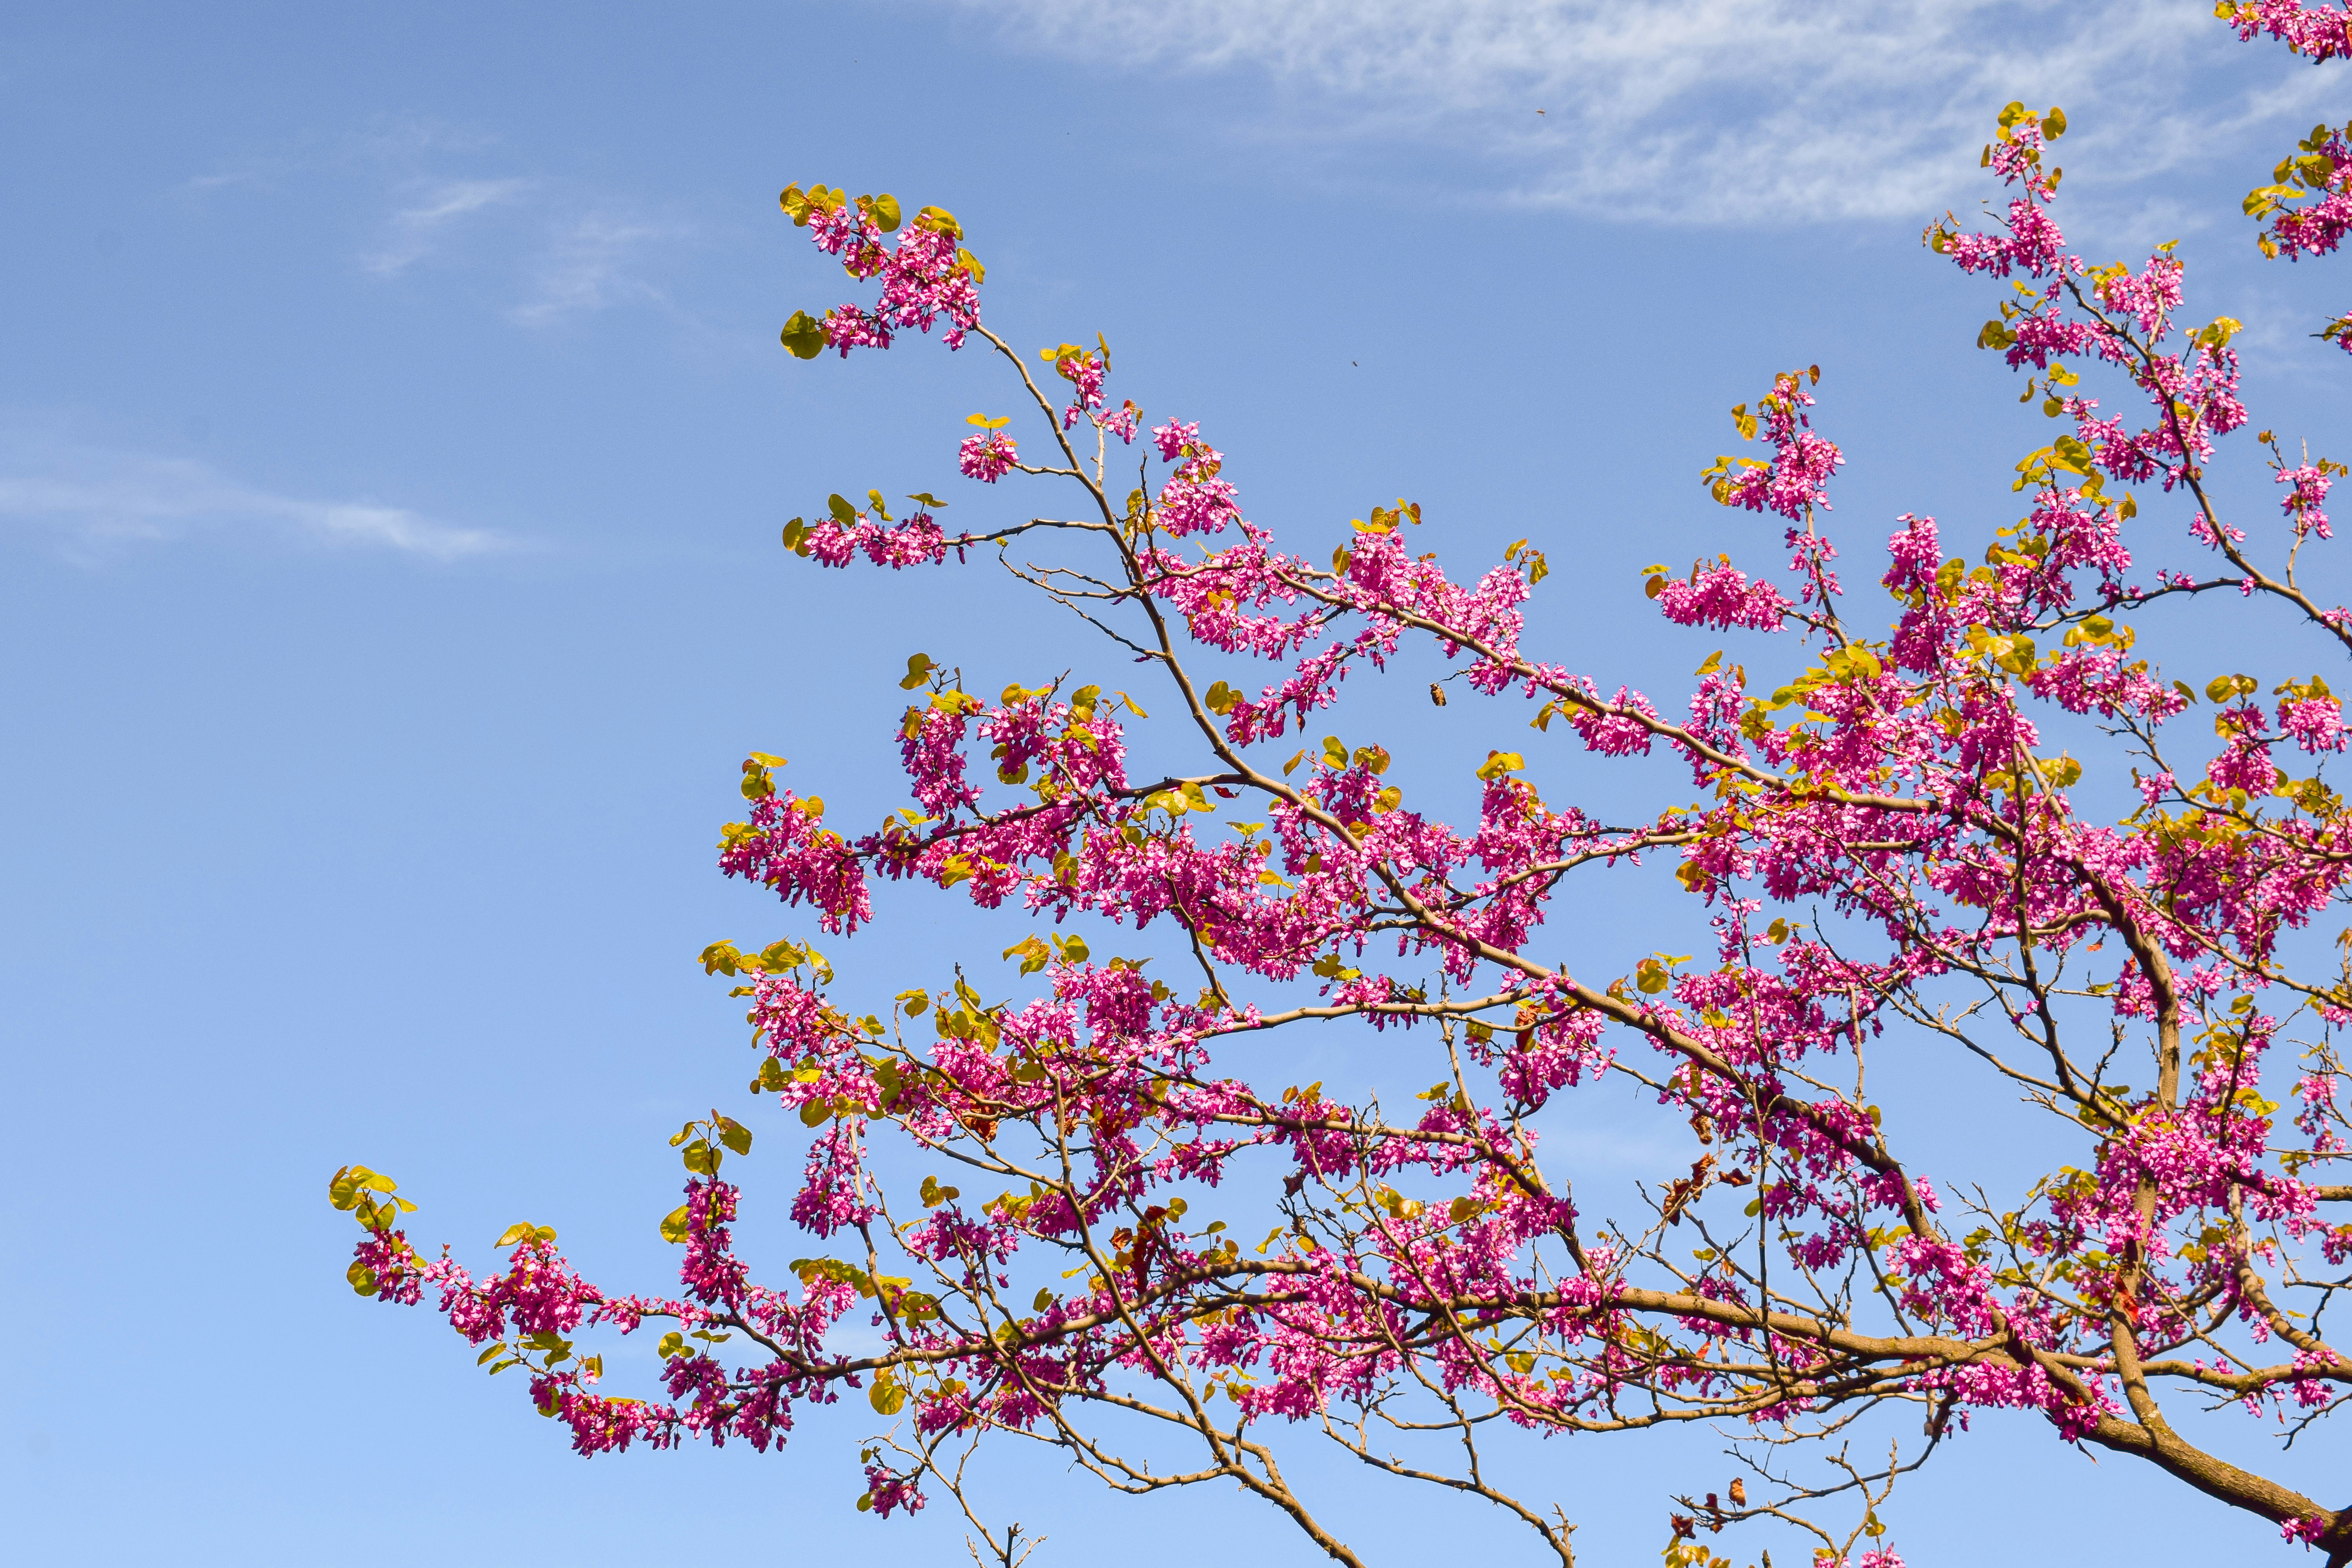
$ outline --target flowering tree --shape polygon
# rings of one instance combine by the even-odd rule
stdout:
[[[869,921],[875,877],[1031,916],[1035,931],[1006,952],[1034,994],[994,1003],[960,969],[880,1008],[802,939],[702,953],[749,1001],[761,1093],[809,1131],[794,1220],[819,1242],[782,1283],[757,1283],[730,1238],[751,1130],[718,1111],[680,1130],[687,1199],[661,1226],[684,1250],[677,1297],[619,1294],[581,1279],[546,1226],[515,1226],[487,1276],[412,1247],[390,1179],[351,1166],[331,1191],[365,1229],[349,1276],[362,1296],[436,1306],[495,1372],[517,1366],[583,1455],[687,1441],[781,1443],[798,1406],[858,1394],[894,1426],[864,1452],[866,1507],[884,1517],[952,1496],[1003,1568],[1027,1555],[1016,1528],[990,1534],[962,1481],[975,1447],[1032,1438],[1124,1492],[1238,1482],[1343,1563],[1358,1554],[1284,1476],[1280,1446],[1321,1435],[1390,1476],[1486,1499],[1570,1564],[1572,1521],[1547,1499],[1507,1494],[1481,1465],[1489,1437],[1716,1423],[1736,1432],[1739,1479],[1671,1504],[1668,1568],[1711,1565],[1724,1527],[1777,1520],[1832,1563],[1899,1564],[1878,1514],[1893,1485],[1988,1406],[2037,1413],[2057,1441],[2127,1455],[2346,1563],[2352,1515],[2217,1456],[2202,1431],[2240,1406],[2298,1436],[2346,1398],[2352,1365],[2323,1332],[2352,1237],[2322,1206],[2350,1200],[2338,1028],[2352,1019],[2352,968],[2316,926],[2352,876],[2352,812],[2321,775],[2348,738],[2338,700],[2305,666],[2352,648],[2352,613],[2310,597],[2296,574],[2340,466],[2254,437],[2283,493],[2268,539],[2221,513],[2206,484],[2221,439],[2245,425],[2229,319],[2185,326],[2179,260],[2090,266],[2052,217],[2063,114],[2010,105],[1984,157],[2009,201],[1985,232],[1937,223],[1931,250],[2013,290],[1982,331],[2067,431],[2015,467],[2030,510],[1970,564],[1914,515],[1888,541],[1892,628],[1874,639],[1849,624],[1823,496],[1843,458],[1811,425],[1819,369],[1781,374],[1735,422],[1769,455],[1720,458],[1704,476],[1720,503],[1785,521],[1786,578],[1714,562],[1646,585],[1677,626],[1788,634],[1792,672],[1774,685],[1711,657],[1678,711],[1529,652],[1522,610],[1548,563],[1522,543],[1469,584],[1409,547],[1419,507],[1376,508],[1328,557],[1290,552],[1250,519],[1199,428],[1110,402],[1108,344],[1046,349],[1047,379],[980,320],[981,268],[949,213],[812,185],[782,205],[877,299],[791,320],[782,341],[799,357],[888,347],[909,331],[992,346],[1046,423],[1026,457],[1003,419],[974,416],[961,472],[1057,481],[1070,510],[950,534],[927,493],[898,518],[878,491],[783,535],[819,567],[938,565],[1016,539],[1066,553],[1011,573],[1145,665],[1198,765],[1143,777],[1126,762],[1137,699],[1064,679],[988,695],[918,654],[896,730],[912,802],[871,832],[843,831],[752,753],[719,861],[844,939]],[[1544,746],[1671,769],[1654,818],[1617,826],[1541,790],[1525,754],[1463,758],[1480,784],[1475,821],[1441,822],[1386,779],[1386,749],[1307,736],[1349,676],[1372,680],[1415,641],[1458,666],[1429,696],[1521,705]],[[2003,1193],[1912,1163],[1864,1086],[1866,1051],[1967,1056],[2021,1096],[2042,1179]],[[1635,1213],[1589,1215],[1541,1158],[1530,1120],[1551,1100],[1612,1077],[1635,1083],[1689,1152]],[[1713,931],[1705,963],[1660,952],[1622,976],[1572,971],[1531,951],[1556,894],[1665,859]],[[1402,1032],[1435,1081],[1403,1107],[1247,1080],[1218,1066],[1270,1032],[1337,1018]],[[2134,611],[2201,595],[2268,622],[2284,670],[2188,685],[2134,656]],[[2269,254],[2325,255],[2352,228],[2352,131],[2320,127],[2248,201]],[[663,1397],[614,1395],[575,1335],[662,1323]],[[2260,0],[2220,11],[2318,61],[2352,51],[2347,13]],[[2134,782],[2120,822],[2083,812],[2084,762],[2048,750],[2042,727],[2084,735],[2111,792]],[[1189,972],[1094,955],[1108,929],[1159,925]],[[1258,1192],[1263,1243],[1195,1212]],[[2137,523],[2133,487],[2186,524],[2186,541]],[[936,1166],[911,1192],[881,1177],[910,1159]],[[2090,374],[2128,389],[2114,414],[2083,389]]]

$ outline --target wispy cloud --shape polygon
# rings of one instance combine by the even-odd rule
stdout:
[[[529,182],[517,178],[496,179],[456,179],[419,182],[410,192],[410,203],[393,213],[387,222],[388,240],[383,247],[362,257],[362,268],[378,277],[394,277],[433,252],[454,225],[467,216],[514,200],[529,188]]]
[[[668,297],[652,277],[660,247],[691,237],[687,225],[643,217],[626,202],[569,182],[507,178],[412,179],[404,188],[403,204],[384,220],[384,242],[361,258],[364,272],[386,281],[454,244],[459,226],[500,209],[496,231],[473,243],[469,264],[509,272],[516,296],[505,314],[525,328],[545,328],[628,304],[669,305]]]
[[[658,281],[665,249],[693,239],[696,225],[623,193],[575,178],[513,170],[514,154],[493,134],[431,121],[397,121],[362,133],[305,142],[184,180],[178,188],[183,199],[202,204],[242,192],[277,194],[298,183],[334,184],[340,221],[364,237],[346,256],[370,281],[390,286],[427,271],[457,271],[494,279],[489,291],[505,293],[504,315],[520,327],[541,329],[631,304],[677,309]]]
[[[513,549],[520,542],[494,531],[457,526],[371,500],[320,500],[281,493],[235,479],[198,462],[74,443],[35,426],[0,432],[0,521],[48,533],[67,552],[87,559],[138,543],[203,535],[265,533],[308,544],[384,550],[436,561],[450,561]]]
[[[635,221],[603,212],[592,212],[559,226],[532,273],[533,293],[509,313],[524,326],[541,326],[631,300],[666,302],[666,295],[638,271],[647,247],[680,237],[682,231],[673,226]]]
[[[1729,224],[1915,216],[1958,196],[1992,110],[2012,97],[2066,105],[2085,143],[2110,166],[2136,177],[2180,166],[2210,149],[2217,135],[2257,121],[2307,115],[2326,84],[2273,46],[2258,52],[2232,43],[2202,0],[988,0],[1015,42],[1119,68],[1255,73],[1282,90],[1255,130],[1334,143],[1370,136],[1441,142],[1499,162],[1520,199],[1625,216]]]

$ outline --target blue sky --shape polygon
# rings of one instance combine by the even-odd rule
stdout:
[[[855,1420],[817,1415],[788,1452],[580,1459],[429,1319],[356,1302],[340,1279],[350,1227],[320,1200],[331,1170],[363,1159],[425,1205],[414,1231],[476,1256],[513,1218],[556,1224],[594,1276],[652,1289],[672,1265],[652,1222],[676,1201],[667,1131],[711,1104],[740,1110],[751,1060],[734,1007],[689,960],[707,941],[806,932],[710,868],[745,749],[791,755],[797,786],[878,816],[892,793],[895,679],[919,647],[998,684],[1097,657],[981,574],[821,576],[776,548],[778,526],[834,491],[935,489],[974,522],[1023,504],[954,478],[963,414],[1011,405],[989,365],[919,340],[890,354],[800,364],[774,344],[783,317],[849,296],[774,207],[782,184],[813,179],[953,208],[990,270],[986,319],[1021,346],[1109,337],[1120,395],[1204,425],[1254,516],[1309,544],[1399,494],[1424,503],[1432,542],[1465,568],[1532,534],[1552,560],[1531,640],[1575,667],[1668,695],[1706,649],[1659,633],[1636,569],[1722,548],[1761,561],[1772,535],[1708,506],[1693,479],[1774,370],[1818,361],[1856,595],[1895,513],[1930,510],[1972,534],[2010,517],[2009,465],[2047,436],[2004,372],[1969,346],[1990,299],[1917,247],[1927,218],[1981,197],[1974,150],[2009,97],[2068,107],[2066,216],[2096,250],[2182,237],[2198,310],[2243,319],[2251,394],[2323,435],[2345,415],[2337,356],[2304,336],[2343,303],[2323,269],[2259,267],[2235,199],[2314,119],[2343,113],[2341,81],[2231,42],[2203,5],[1891,5],[916,4],[815,5],[29,7],[1,21],[0,431],[0,1020],[11,1087],[0,1107],[0,1324],[18,1349],[1,1375],[0,1500],[26,1554],[80,1563],[307,1562],[400,1541],[596,1564],[730,1531],[751,1550],[928,1563],[957,1546],[937,1512],[907,1528],[853,1514]],[[1895,1510],[1915,1566],[1977,1561],[1992,1496],[2006,1531],[2109,1556],[2261,1538],[2200,1504],[1991,1421]],[[1113,1504],[1044,1463],[1012,1461],[996,1493],[1065,1560],[1189,1561],[1205,1531],[1265,1525],[1267,1561],[1309,1561],[1267,1518],[1223,1495]],[[1665,1491],[1710,1483],[1713,1443],[1533,1444],[1510,1463],[1582,1519],[1591,1562],[1656,1551]],[[1307,1461],[1318,1500],[1381,1561],[1510,1537],[1478,1512],[1378,1494],[1342,1468]],[[1015,927],[886,899],[882,923],[835,960],[884,995],[948,949],[990,962]],[[1348,715],[1449,777],[1520,721],[1367,702]],[[1629,1100],[1572,1110],[1554,1138],[1596,1183],[1651,1174],[1673,1146],[1644,1143]],[[747,1234],[755,1257],[789,1258],[790,1134],[762,1122]],[[1609,968],[1662,943],[1616,905],[1559,911],[1562,946]],[[1375,1075],[1386,1059],[1335,1037],[1296,1076]],[[1591,802],[1642,800],[1638,779],[1561,780]],[[2239,651],[2207,623],[2179,624],[2184,657]],[[2232,494],[2268,508],[2251,467]]]

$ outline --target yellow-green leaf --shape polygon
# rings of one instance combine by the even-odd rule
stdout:
[[[797,358],[803,360],[813,359],[824,351],[826,342],[822,322],[797,310],[788,320],[781,332],[781,343]]]

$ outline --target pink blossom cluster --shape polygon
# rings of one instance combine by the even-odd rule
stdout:
[[[968,437],[961,442],[959,451],[959,468],[965,477],[992,484],[1015,467],[1019,458],[1015,441],[1000,430],[990,430]]]
[[[2332,538],[2329,519],[2323,507],[2334,479],[2327,468],[2306,462],[2291,468],[2281,468],[2274,481],[2291,487],[2288,494],[2280,504],[2291,521],[2297,537],[2308,534],[2326,541]]]
[[[844,568],[861,552],[872,563],[899,569],[910,565],[937,563],[944,560],[950,544],[929,511],[919,512],[889,527],[873,521],[869,514],[860,512],[851,523],[828,518],[809,530],[804,537],[811,554],[823,565]]]
[[[1759,402],[1763,436],[1776,448],[1772,460],[1759,467],[1749,467],[1727,477],[1725,503],[1759,511],[1769,510],[1793,521],[1801,521],[1813,507],[1828,510],[1825,485],[1844,460],[1837,447],[1811,430],[1810,417],[1804,411],[1815,403],[1799,373],[1783,373],[1776,378],[1774,388]]]
[[[1713,567],[1695,567],[1686,581],[1667,581],[1659,595],[1660,607],[1668,619],[1684,626],[1708,626],[1722,629],[1740,627],[1764,631],[1779,630],[1791,603],[1768,582],[1752,582],[1727,559]]]
[[[2323,4],[2306,5],[2303,0],[2231,0],[2216,12],[2232,26],[2241,39],[2250,41],[2263,33],[2286,44],[2291,50],[2315,63],[2352,54],[2352,10]]]
[[[818,248],[841,258],[845,271],[856,280],[881,280],[880,296],[870,308],[849,302],[828,310],[818,324],[824,343],[845,358],[853,348],[888,348],[897,331],[910,329],[928,333],[942,317],[948,323],[941,341],[950,349],[959,348],[979,322],[978,267],[960,247],[961,230],[951,216],[929,208],[901,230],[895,244],[884,245],[885,221],[896,227],[896,203],[885,196],[888,213],[868,197],[853,203],[819,186],[803,195],[795,185],[785,193],[785,205],[808,228]]]

